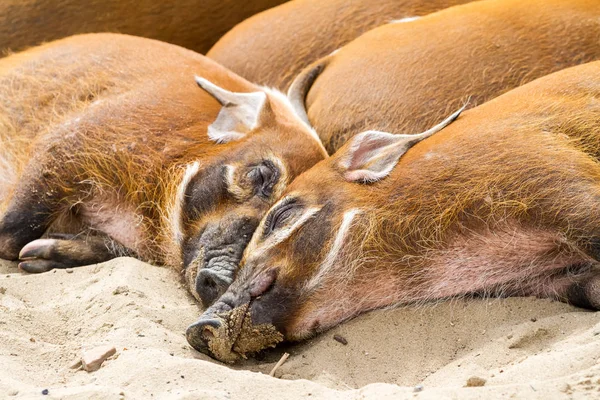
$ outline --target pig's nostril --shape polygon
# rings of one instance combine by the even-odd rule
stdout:
[[[205,287],[210,288],[214,288],[216,287],[216,283],[213,279],[209,277],[205,277],[203,283]]]
[[[221,322],[219,320],[211,318],[201,319],[187,328],[186,333],[186,338],[188,342],[194,349],[205,354],[210,355],[210,351],[208,345],[209,340],[213,339],[214,335],[208,327],[211,327],[217,329],[221,326]]]
[[[205,340],[209,340],[215,337],[214,336],[214,335],[209,329],[205,328],[202,333],[202,335]]]

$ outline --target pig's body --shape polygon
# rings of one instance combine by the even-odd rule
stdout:
[[[45,42],[83,33],[106,32],[122,33],[161,40],[204,53],[225,33],[236,24],[257,13],[284,2],[286,0],[251,0],[242,2],[233,0],[174,0],[160,1],[149,0],[133,1],[110,0],[4,0],[0,4],[0,57],[5,50],[18,51]]]
[[[317,131],[330,154],[336,151],[352,136],[367,129],[374,129],[397,133],[419,132],[436,123],[470,97],[470,107],[480,104],[513,88],[558,70],[600,58],[600,2],[593,0],[485,0],[449,8],[404,24],[390,24],[371,30],[330,56],[318,61],[303,71],[290,87],[290,95],[300,109],[304,108],[311,124]]]
[[[205,57],[179,47],[151,40],[116,34],[95,34],[71,37],[0,60],[0,258],[15,259],[20,256],[24,270],[36,272],[58,267],[85,265],[121,255],[135,255],[141,259],[188,269],[193,293],[202,286],[195,274],[209,265],[232,279],[243,250],[271,199],[291,178],[323,157],[322,147],[312,132],[297,119],[283,97],[273,92],[265,92]],[[219,123],[237,131],[243,122],[226,120],[237,112],[232,100],[223,108],[208,89],[201,90],[193,79],[196,74],[229,91],[226,95],[243,98],[258,96],[266,114],[258,114],[250,131],[218,133]],[[64,235],[36,241],[47,232],[79,235],[73,239]],[[210,281],[211,289],[220,286]]]
[[[454,5],[466,3],[471,0],[323,0],[294,0],[254,16],[239,24],[220,39],[206,55],[252,82],[277,88],[281,90],[287,90],[293,79],[305,66],[339,48],[368,30],[391,21],[420,16]]]
[[[170,182],[159,183],[165,167],[178,162],[184,165],[199,153],[204,153],[214,147],[204,134],[186,129],[197,124],[206,129],[221,107],[195,85],[192,77],[198,73],[230,85],[232,89],[250,91],[252,86],[234,77],[216,64],[181,48],[157,42],[148,42],[131,37],[112,35],[85,35],[44,46],[2,60],[0,67],[1,102],[0,125],[2,180],[0,197],[3,201],[1,212],[5,214],[15,195],[23,196],[21,202],[33,202],[30,207],[39,203],[39,193],[76,196],[52,212],[61,214],[71,212],[88,220],[94,229],[104,231],[146,260],[164,261],[159,240],[149,240],[159,234],[157,210],[167,205],[154,206],[154,197],[162,198]],[[164,57],[174,61],[170,74],[164,74],[165,63],[156,61]],[[22,188],[20,184],[32,174],[41,176],[32,177],[31,187]],[[81,198],[86,181],[91,191],[85,200]],[[201,147],[198,152],[187,152],[190,145]],[[57,194],[60,189],[68,187],[70,192]],[[5,246],[2,255],[14,257],[14,251],[7,255]],[[53,172],[61,168],[69,168],[69,172]],[[74,185],[82,185],[77,189],[70,189]],[[35,208],[25,207],[35,214]]]
[[[293,337],[332,326],[349,317],[371,309],[393,305],[432,301],[470,294],[489,296],[533,296],[554,298],[587,308],[600,309],[600,88],[600,63],[596,62],[564,71],[517,89],[467,112],[450,126],[407,152],[388,177],[371,185],[343,188],[346,210],[356,211],[344,243],[328,271],[308,281],[316,296],[302,305],[297,323],[286,327]],[[290,192],[297,192],[318,177],[333,187],[335,176],[326,177],[319,165],[302,176],[288,188]],[[592,291],[577,297],[570,290],[585,285]],[[332,166],[335,160],[323,162]]]
[[[557,72],[516,89],[465,113],[453,124],[406,152],[392,157],[394,136],[372,130],[356,136],[334,155],[298,177],[266,215],[250,243],[240,277],[224,296],[187,332],[190,343],[206,353],[211,349],[212,335],[222,323],[216,315],[226,315],[229,309],[249,306],[249,315],[256,326],[274,326],[289,340],[302,339],[371,309],[413,303],[422,303],[471,294],[490,296],[533,296],[553,298],[586,308],[600,309],[600,61]]]

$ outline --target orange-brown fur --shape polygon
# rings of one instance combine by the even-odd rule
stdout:
[[[0,4],[0,53],[5,50],[18,51],[30,46],[76,34],[99,32],[117,32],[156,39],[179,45],[202,53],[206,52],[221,36],[235,25],[252,15],[282,3],[286,0],[252,0],[246,1],[224,0],[213,0],[155,1],[149,0],[135,1],[101,0],[4,0]]]
[[[593,0],[485,0],[449,8],[408,23],[390,24],[371,30],[342,48],[339,52],[320,62],[327,64],[308,92],[305,102],[308,118],[319,134],[330,154],[338,149],[347,139],[360,132],[369,129],[398,133],[413,133],[422,131],[436,123],[455,110],[470,96],[470,107],[480,104],[513,88],[560,69],[594,60],[600,57],[600,2]],[[307,74],[311,66],[301,73]]]
[[[424,15],[453,5],[466,3],[471,0],[294,0],[254,16],[239,24],[219,40],[206,55],[253,82],[286,90],[296,75],[307,65],[341,47],[368,30],[396,19]]]
[[[291,294],[283,308],[289,313],[278,325],[288,339],[298,339],[327,328],[367,310],[401,304],[432,301],[469,294],[494,295],[533,295],[571,301],[568,291],[572,284],[598,280],[600,255],[600,62],[594,62],[555,73],[516,89],[465,113],[444,130],[416,145],[404,155],[389,176],[371,184],[346,181],[338,163],[350,148],[350,143],[294,180],[283,194],[297,199],[301,209],[318,208],[322,210],[278,246],[263,249],[260,227],[247,250],[245,261],[235,293],[265,271],[276,269],[277,278],[272,289]],[[316,282],[311,280],[318,273],[339,229],[343,214],[350,210],[360,210],[349,230],[349,234],[331,270]],[[588,298],[591,307],[600,308],[600,298]]]
[[[311,141],[306,128],[285,106],[269,95],[271,113],[268,123],[241,140],[225,144],[216,144],[207,138],[207,128],[216,118],[221,106],[194,82],[195,73],[231,91],[248,92],[261,90],[207,58],[182,48],[153,40],[113,34],[90,34],[71,37],[20,53],[0,60],[0,214],[33,198],[52,205],[51,231],[80,231],[84,227],[100,230],[121,221],[133,233],[126,244],[142,259],[180,267],[182,250],[174,240],[169,219],[178,185],[181,181],[186,164],[199,160],[203,166],[210,163],[241,163],[246,158],[274,152],[286,165],[289,176],[284,178],[284,183],[323,157],[317,141]],[[224,211],[237,206],[235,201],[225,199],[218,209],[203,217],[215,219]],[[256,211],[269,206],[265,204],[253,207]]]

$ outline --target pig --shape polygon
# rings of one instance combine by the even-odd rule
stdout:
[[[283,93],[253,85],[206,57],[180,47],[148,39],[118,34],[86,34],[57,41],[0,59],[0,258],[20,261],[20,269],[32,273],[98,263],[119,256],[132,256],[148,262],[174,267],[183,273],[193,295],[208,305],[232,282],[244,249],[264,213],[292,179],[327,155],[315,132],[297,117]]]
[[[3,0],[0,4],[0,56],[7,50],[14,52],[46,42],[81,33],[110,32],[129,34],[156,39],[179,45],[204,54],[222,35],[239,22],[259,12],[280,4],[286,0],[250,0],[241,2],[233,0],[175,0],[162,1],[142,0],[134,1],[112,0]]]
[[[392,132],[418,132],[436,123],[458,107],[471,95],[470,106],[475,106],[534,79],[565,68],[600,58],[600,2],[593,0],[485,0],[448,8],[407,23],[389,24],[371,30],[330,55],[315,62],[300,73],[291,85],[288,95],[300,114],[315,128],[331,155],[351,137],[367,129],[374,129]]]
[[[246,250],[236,282],[187,331],[187,339],[193,347],[228,363],[284,340],[303,340],[369,310],[412,304],[422,304],[465,296],[534,296],[554,299],[593,310],[600,310],[600,61],[563,70],[539,79],[463,113],[454,123],[411,147],[408,137],[370,129],[353,137],[340,150],[296,178],[263,218]]]
[[[341,47],[370,29],[391,22],[403,23],[450,6],[466,3],[472,0],[294,0],[268,10],[249,18],[236,26],[222,37],[209,51],[206,55],[252,82],[286,91],[295,77],[308,65]]]

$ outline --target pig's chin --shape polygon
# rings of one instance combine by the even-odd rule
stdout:
[[[205,353],[218,360],[227,363],[233,363],[241,359],[245,359],[248,355],[270,347],[274,347],[285,338],[272,324],[253,324],[251,314],[251,303],[247,303],[231,310],[210,316],[210,323],[201,324],[208,317],[203,316],[200,321],[188,328],[187,337],[189,343],[198,350]],[[194,328],[199,326],[199,330]]]

